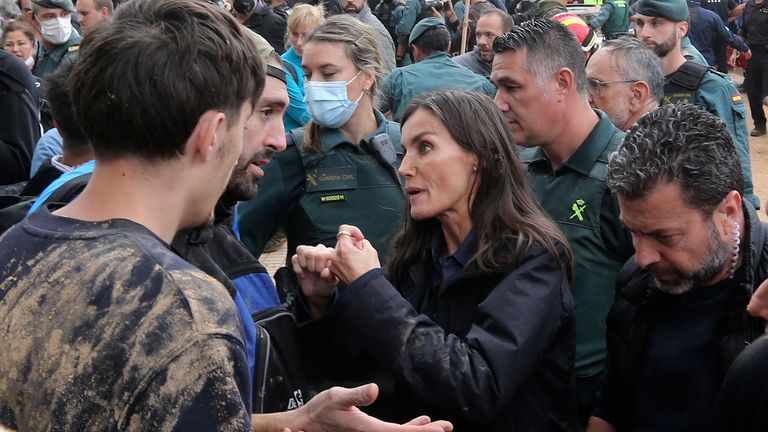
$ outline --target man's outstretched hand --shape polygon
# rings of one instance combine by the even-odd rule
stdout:
[[[420,416],[403,425],[382,421],[366,414],[356,407],[361,406],[367,406],[374,402],[378,395],[378,387],[374,384],[369,384],[354,388],[347,388],[335,387],[320,393],[302,407],[292,412],[280,413],[298,416],[291,421],[293,429],[286,427],[281,432],[449,432],[453,430],[452,423],[445,421],[432,421],[428,416]]]

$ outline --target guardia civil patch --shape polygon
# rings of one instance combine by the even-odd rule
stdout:
[[[356,171],[354,166],[348,166],[346,167],[339,167],[312,169],[306,171],[306,188],[307,192],[313,192],[333,190],[348,190],[357,188],[357,180]]]

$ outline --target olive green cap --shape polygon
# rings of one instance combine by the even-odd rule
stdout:
[[[75,12],[74,6],[71,0],[33,0],[33,4],[34,3],[42,7],[49,8],[59,8],[69,12]]]
[[[689,12],[686,0],[640,0],[637,4],[636,14],[639,14],[651,17],[661,17],[676,22],[686,21],[689,17]]]
[[[445,23],[441,20],[437,18],[433,17],[429,17],[423,19],[416,24],[413,28],[409,36],[409,40],[408,41],[409,45],[413,44],[422,34],[429,30],[433,28],[439,27],[446,28]]]

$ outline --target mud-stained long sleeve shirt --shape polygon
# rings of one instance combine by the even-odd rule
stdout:
[[[250,431],[250,385],[242,331],[231,296],[219,283],[174,254],[167,245],[142,226],[127,220],[88,222],[52,215],[44,207],[0,237],[0,417],[0,423],[17,430],[107,431],[118,430],[197,430]]]

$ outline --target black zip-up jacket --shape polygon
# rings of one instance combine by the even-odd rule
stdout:
[[[259,3],[255,7],[251,15],[243,24],[248,28],[261,36],[280,54],[285,53],[284,38],[287,27],[287,21],[281,16],[276,13],[270,6]]]
[[[632,416],[631,393],[634,386],[645,385],[635,379],[638,365],[657,305],[656,300],[661,293],[648,272],[639,268],[632,257],[624,266],[617,282],[618,294],[607,319],[608,359],[594,415],[614,425],[618,432],[630,430],[629,420]],[[745,200],[743,206],[747,228],[742,246],[747,248],[744,254],[742,264],[746,272],[738,289],[731,290],[733,307],[719,323],[716,342],[718,374],[721,383],[734,360],[746,346],[765,332],[766,321],[747,314],[746,307],[755,289],[768,275],[768,224],[760,222],[752,205]]]
[[[753,48],[758,45],[768,45],[768,1],[758,4],[753,0],[748,0],[746,4],[744,12],[744,23],[740,31],[740,35],[744,37],[749,46]]]
[[[559,264],[540,244],[533,244],[519,256],[516,265],[509,265],[491,273],[483,272],[471,262],[441,290],[430,288],[435,266],[430,257],[420,265],[412,266],[395,289],[379,269],[370,271],[340,292],[328,314],[304,327],[308,341],[328,359],[334,361],[338,349],[349,349],[349,341],[380,366],[394,374],[397,421],[404,421],[425,413],[434,419],[446,419],[453,423],[456,431],[512,432],[521,431],[574,431],[570,406],[575,350],[575,331],[572,299],[562,253]],[[346,336],[348,342],[338,343]]]
[[[35,145],[40,137],[39,108],[39,98],[33,75],[29,72],[24,63],[13,55],[0,50],[0,186],[20,182],[29,179],[31,160]]]

